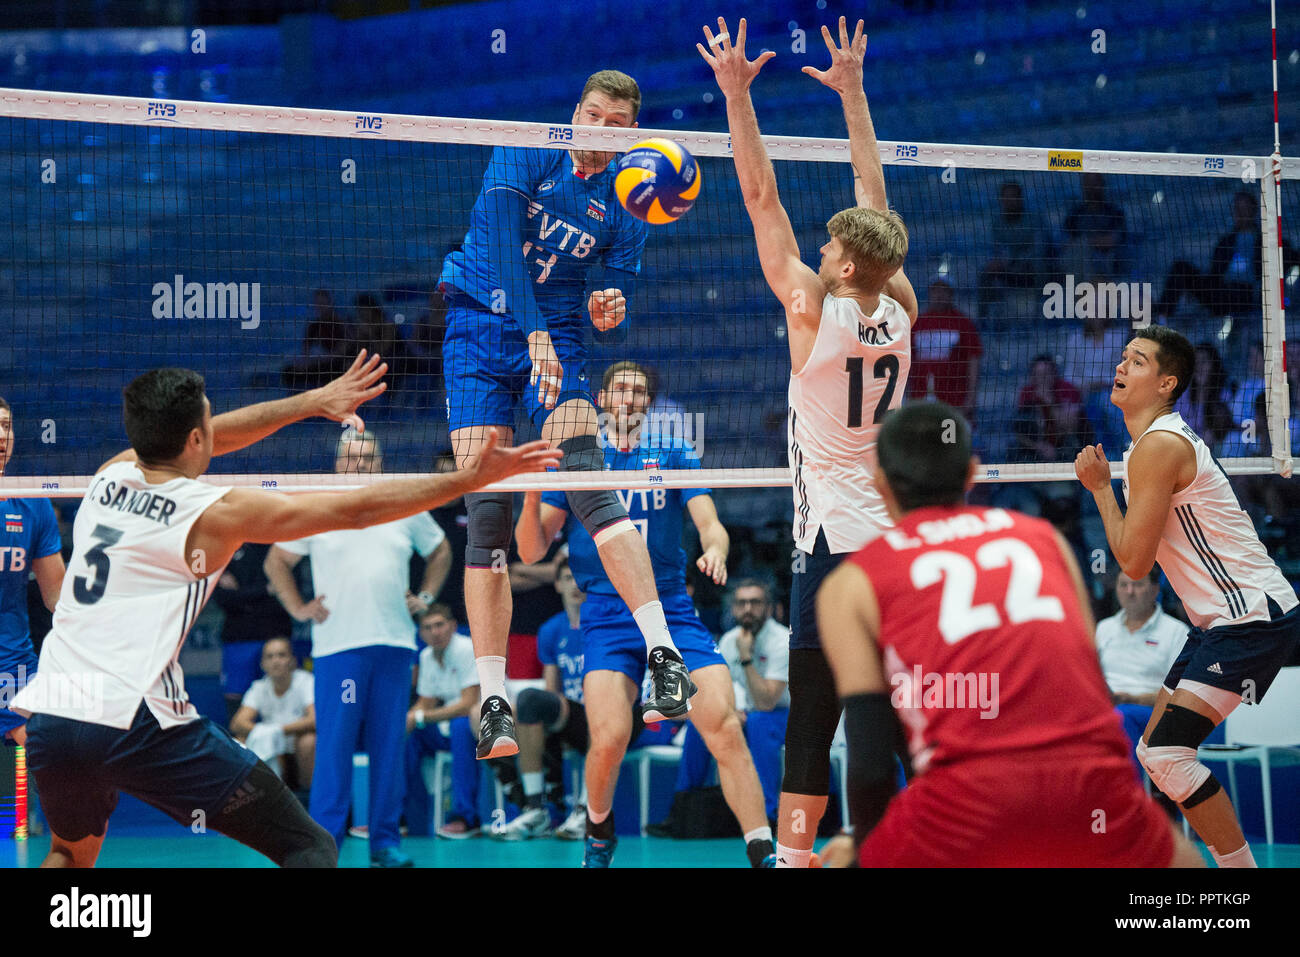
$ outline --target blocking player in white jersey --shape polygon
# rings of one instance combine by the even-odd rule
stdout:
[[[1205,443],[1172,408],[1189,385],[1195,361],[1193,347],[1185,337],[1168,327],[1150,326],[1129,342],[1117,367],[1110,401],[1121,410],[1132,442],[1123,459],[1123,488],[1128,510],[1122,513],[1111,487],[1110,466],[1100,445],[1083,448],[1075,460],[1076,475],[1094,495],[1110,548],[1126,575],[1139,580],[1157,561],[1185,608],[1193,626],[1159,693],[1136,755],[1156,785],[1180,807],[1221,868],[1256,866],[1228,795],[1208,768],[1198,760],[1197,748],[1238,704],[1260,702],[1279,671],[1300,648],[1300,601],[1260,542],[1249,516],[1242,510],[1222,469]]]
[[[382,524],[420,512],[509,475],[558,465],[560,455],[540,441],[514,449],[500,448],[494,434],[472,465],[456,473],[378,483],[357,491],[292,495],[200,483],[212,457],[242,449],[289,424],[316,415],[365,427],[354,410],[383,391],[386,365],[362,352],[347,373],[320,389],[212,417],[201,376],[186,369],[158,369],[136,378],[123,392],[125,429],[133,447],[101,466],[80,506],[74,526],[74,552],[42,651],[37,676],[14,700],[13,708],[28,717],[29,764],[38,784],[51,831],[51,849],[42,866],[93,866],[120,791],[130,793],[189,827],[200,822],[259,851],[283,866],[334,866],[335,840],[309,816],[274,772],[215,723],[198,715],[186,694],[178,661],[182,644],[233,553],[245,542],[274,543],[341,528]]]
[[[738,179],[753,226],[765,279],[786,310],[792,370],[789,392],[789,455],[793,475],[795,560],[791,601],[790,710],[786,738],[786,764],[778,820],[777,867],[807,867],[829,790],[829,749],[841,714],[833,679],[821,650],[815,613],[817,585],[848,555],[860,549],[892,523],[872,483],[876,436],[885,413],[901,404],[910,365],[910,332],[917,313],[916,295],[902,269],[909,238],[900,217],[888,209],[882,166],[862,80],[866,40],[860,20],[850,42],[844,17],[840,17],[838,48],[824,26],[823,36],[833,61],[825,72],[806,65],[802,70],[840,94],[849,134],[857,207],[838,212],[827,222],[828,238],[817,273],[802,262],[790,221],[780,201],[773,168],[762,141],[748,88],[772,52],[748,62],[744,52],[746,21],[741,19],[734,47],[721,17],[718,37],[705,27],[709,50],[697,44],[727,98],[727,112]]]

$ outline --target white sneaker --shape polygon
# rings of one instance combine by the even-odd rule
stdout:
[[[586,811],[585,806],[577,805],[562,825],[554,832],[554,836],[560,839],[577,841],[585,839]]]
[[[530,838],[547,836],[551,832],[549,811],[544,807],[527,808],[511,822],[500,829],[492,829],[491,836],[499,840],[508,841],[522,841]]]

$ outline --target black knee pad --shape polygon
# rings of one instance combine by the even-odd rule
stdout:
[[[1198,748],[1214,729],[1215,723],[1209,718],[1185,707],[1169,704],[1165,709],[1158,723],[1151,733],[1147,742],[1147,747],[1160,747],[1165,746]]]
[[[499,567],[504,570],[511,544],[513,499],[510,493],[470,493],[465,496],[467,515],[467,540],[465,556],[465,567],[480,568],[492,568]]]
[[[613,491],[607,490],[568,491],[566,495],[571,510],[593,537],[600,531],[618,521],[627,518],[627,511]],[[560,471],[604,471],[604,456],[594,435],[583,435],[564,440],[558,445],[563,453]]]
[[[1212,773],[1200,787],[1181,803],[1183,810],[1193,808],[1212,797],[1222,789],[1221,785]]]
[[[841,714],[841,705],[835,689],[833,676],[821,652],[814,649],[791,649],[789,657],[789,688],[791,699],[786,735],[786,763],[782,789],[788,793],[822,796],[829,794],[830,770],[829,752]]]
[[[337,867],[337,852],[333,837],[314,821],[286,786],[265,763],[259,760],[245,780],[211,822],[214,829],[258,851],[282,867]]]
[[[541,724],[545,727],[551,726],[560,717],[561,705],[559,697],[553,693],[539,688],[529,688],[522,691],[516,698],[515,707],[516,722],[520,724]]]

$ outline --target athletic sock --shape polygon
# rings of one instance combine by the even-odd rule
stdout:
[[[812,848],[803,850],[787,847],[778,843],[776,847],[776,868],[808,868],[810,863]]]
[[[673,641],[667,625],[662,603],[658,600],[648,603],[633,611],[633,616],[645,642],[647,655],[657,647],[667,648],[680,658],[680,654]]]
[[[610,809],[595,815],[589,808],[587,815],[586,832],[588,837],[600,840],[607,840],[615,837],[614,822]]]
[[[1248,843],[1237,850],[1227,855],[1221,855],[1214,849],[1210,848],[1212,856],[1219,868],[1257,868],[1258,866],[1254,859]]]
[[[743,838],[746,844],[756,840],[763,840],[772,841],[772,835],[770,826],[765,825],[746,833]]]
[[[525,806],[530,807],[543,807],[544,772],[525,772],[521,775],[525,797]]]
[[[483,656],[475,658],[475,664],[480,686],[480,700],[484,702],[492,696],[499,696],[508,703],[505,685],[506,658],[502,656]]]

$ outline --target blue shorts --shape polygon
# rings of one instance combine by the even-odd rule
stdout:
[[[205,717],[163,731],[143,701],[129,730],[38,713],[27,722],[27,760],[52,832],[66,841],[77,841],[91,835],[102,836],[122,790],[166,813],[180,824],[190,826],[200,819],[195,812],[202,811],[205,818],[218,814],[258,761],[257,756]]]
[[[1185,679],[1241,695],[1252,703],[1260,702],[1281,668],[1287,665],[1300,648],[1300,604],[1285,615],[1276,615],[1272,621],[1219,626],[1208,629],[1191,628],[1183,647],[1164,682],[1165,687],[1176,689],[1178,682]]]
[[[831,554],[824,530],[819,530],[811,556],[801,551],[796,555],[791,592],[791,623],[790,648],[820,650],[820,641],[816,613],[816,595],[823,581],[833,571],[852,553]]]
[[[531,364],[526,337],[518,324],[508,314],[495,314],[470,296],[449,289],[444,294],[447,303],[446,328],[443,351],[443,369],[447,396],[449,428],[452,432],[465,427],[494,425],[515,428],[515,409],[521,405],[539,431],[552,411],[537,401],[537,387],[530,387]],[[569,400],[583,399],[594,406],[585,369],[587,359],[582,324],[552,322],[549,332],[565,374],[556,407]]]
[[[599,670],[609,670],[624,673],[640,690],[647,670],[647,652],[644,639],[630,611],[620,598],[588,594],[582,605],[580,622],[583,638],[584,674]],[[684,592],[660,595],[671,636],[689,672],[715,663],[725,665],[725,661],[717,651],[712,636],[701,622],[689,595]]]

